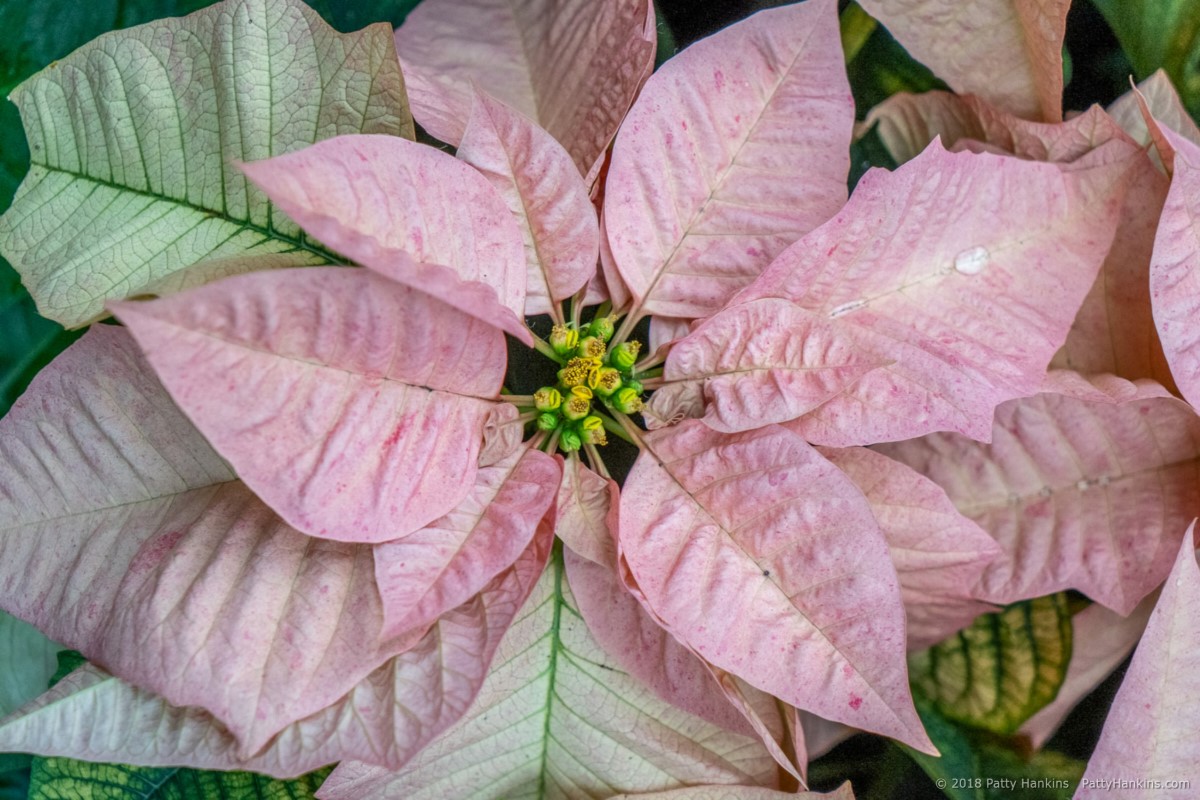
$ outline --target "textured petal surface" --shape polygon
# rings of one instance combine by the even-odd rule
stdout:
[[[394,36],[408,84],[408,91],[417,120],[430,134],[457,147],[468,124],[472,98],[472,83],[536,121],[564,146],[590,186],[598,173],[604,152],[654,64],[656,36],[654,9],[648,0],[613,0],[601,3],[583,0],[426,0],[410,13]]]
[[[525,247],[527,273],[524,315],[550,314],[554,305],[579,291],[595,273],[598,260],[599,237],[598,220],[585,183],[566,152],[546,131],[499,101],[477,93],[468,123],[456,156],[477,169],[495,187],[520,225]]]
[[[645,437],[651,450],[640,455],[627,481],[639,491],[622,493],[619,548],[648,604],[676,637],[706,660],[797,707],[906,741],[919,749],[932,750],[908,694],[903,614],[898,583],[884,539],[865,499],[850,481],[798,436],[776,425],[737,435],[718,434],[695,420]]]
[[[149,766],[188,766],[206,769],[245,769],[288,778],[343,759],[360,758],[395,769],[466,710],[479,688],[499,640],[538,579],[546,561],[550,540],[548,527],[512,568],[496,577],[477,598],[442,616],[416,647],[384,664],[335,704],[282,730],[265,748],[245,759],[237,752],[237,742],[223,725],[201,709],[170,706],[158,696],[126,684],[90,664],[72,673],[50,691],[0,725],[0,749]]]
[[[575,554],[613,570],[616,566],[616,538],[619,489],[615,481],[602,477],[587,467],[577,455],[566,459],[555,506],[555,532]]]
[[[1019,116],[1052,122],[1062,120],[1063,61],[1062,51],[1070,0],[978,0],[968,5],[945,0],[864,0],[862,7],[882,22],[909,52],[961,94],[977,94],[1002,109]]]
[[[711,315],[735,292],[750,282],[780,250],[831,217],[845,201],[853,107],[838,37],[835,3],[825,0],[811,1],[765,11],[696,43],[666,63],[647,83],[615,142],[604,204],[608,242],[617,267],[644,312],[691,319]]]
[[[866,497],[888,543],[899,580],[906,614],[907,646],[910,651],[926,648],[971,623],[977,615],[993,608],[977,600],[972,593],[987,565],[1002,554],[999,546],[982,528],[959,514],[942,488],[907,466],[865,448],[839,449],[823,448],[818,451],[850,478]]]
[[[500,645],[493,666],[476,701],[466,716],[396,773],[343,763],[324,784],[319,795],[325,800],[371,800],[401,796],[411,800],[484,797],[605,798],[621,792],[653,791],[703,783],[728,783],[775,786],[775,765],[757,741],[729,732],[664,703],[613,664],[587,632],[565,579],[562,560],[555,558]]]
[[[560,483],[560,469],[555,458],[533,449],[519,450],[493,465],[479,470],[474,487],[453,511],[423,528],[396,540],[374,546],[376,583],[383,601],[384,623],[382,637],[397,636],[411,630],[424,630],[444,612],[458,606],[477,594],[493,577],[509,567],[528,546]]]
[[[1153,321],[1148,276],[1152,246],[1168,183],[1148,157],[1136,156],[1125,180],[1126,194],[1114,240],[1099,275],[1080,308],[1064,344],[1052,361],[1052,366],[1090,373],[1110,372],[1132,380],[1148,377],[1170,387],[1174,385]],[[939,135],[947,148],[973,149],[984,146],[1036,161],[1071,162],[1114,138],[1123,142],[1132,155],[1133,146],[1114,121],[1096,106],[1062,124],[1034,123],[1002,112],[976,97],[962,97],[942,92],[930,92],[918,95],[897,94],[872,110],[862,127],[873,125],[896,160],[909,161]]]
[[[413,290],[361,269],[315,268],[241,276],[150,303],[122,303],[115,312],[128,325],[173,397],[253,490],[294,526],[311,535],[347,541],[380,542],[410,533],[453,509],[473,485],[484,424],[494,404],[478,398],[496,393],[506,364],[503,338],[497,329]]]
[[[1124,616],[1166,576],[1176,551],[1178,533],[1200,510],[1200,420],[1188,406],[1148,382],[1130,399],[1079,398],[1047,393],[999,406],[990,446],[952,434],[940,434],[878,448],[938,482],[963,514],[976,521],[998,541],[1006,555],[991,564],[983,576],[980,596],[1001,605],[1073,587]]]
[[[649,616],[635,597],[626,590],[612,568],[585,559],[568,550],[564,553],[566,573],[579,610],[593,637],[619,668],[651,689],[659,698],[723,728],[751,736],[754,732],[743,716],[726,699],[723,692],[704,663]]]
[[[1083,798],[1112,796],[1107,787],[1088,786],[1088,780],[1176,781],[1175,787],[1157,786],[1153,796],[1173,800],[1193,797],[1195,783],[1200,780],[1200,745],[1194,733],[1200,721],[1200,635],[1196,622],[1200,615],[1200,568],[1197,564],[1192,524],[1187,530],[1174,565],[1110,711],[1076,797]],[[1179,786],[1180,780],[1190,785]]]
[[[1165,71],[1159,69],[1148,78],[1138,83],[1136,87],[1153,118],[1193,142],[1200,145],[1200,129],[1188,113]],[[1135,141],[1144,146],[1151,143],[1152,137],[1138,103],[1137,93],[1130,91],[1121,96],[1109,106],[1108,113]]]
[[[434,148],[390,136],[344,136],[281,157],[241,165],[248,177],[310,234],[346,257],[496,325],[532,345],[523,323],[526,270],[522,235],[504,200],[483,176],[462,162]]]
[[[1099,604],[1092,604],[1072,617],[1072,652],[1066,675],[1055,699],[1026,721],[1019,731],[1028,736],[1034,748],[1041,748],[1052,736],[1074,708],[1122,663],[1139,642],[1158,598],[1158,593],[1151,593],[1127,616],[1121,616]]]
[[[862,350],[852,333],[833,324],[829,319],[782,299],[765,298],[732,308],[703,323],[671,348],[663,371],[664,390],[651,396],[649,414],[660,419],[675,418],[694,405],[693,397],[702,392],[707,412],[702,420],[715,431],[734,432],[792,420],[808,412],[846,390],[868,371],[890,363],[891,359]]]
[[[182,289],[237,271],[330,262],[332,255],[314,246],[230,162],[279,155],[335,135],[360,132],[412,137],[413,130],[393,44],[386,26],[372,26],[357,34],[340,35],[298,0],[228,0],[183,18],[162,20],[102,36],[29,79],[11,93],[25,123],[33,163],[11,209],[0,221],[0,252],[19,270],[43,314],[74,328],[104,315],[105,300]]]
[[[1170,368],[1183,397],[1194,405],[1200,402],[1200,336],[1195,322],[1200,309],[1200,272],[1197,268],[1197,257],[1200,252],[1200,147],[1169,129],[1159,126],[1174,151],[1173,175],[1154,242],[1149,282],[1155,321]]]
[[[515,406],[508,403],[499,403],[493,406],[483,427],[483,442],[479,456],[479,466],[484,467],[494,464],[508,456],[520,446],[525,424],[518,420],[519,413]]]
[[[798,714],[792,706],[783,703],[773,696],[750,685],[737,676],[706,661],[679,639],[674,639],[706,668],[727,700],[743,717],[779,766],[798,780],[804,780],[805,759],[802,738],[789,737],[787,714],[796,714],[797,720],[791,731],[798,729]],[[663,630],[668,630],[668,626],[648,603],[629,567],[627,560],[618,554],[617,575],[626,592],[636,599],[645,615]],[[655,675],[651,683],[662,683],[665,678],[661,675]],[[680,667],[686,671],[691,667]],[[790,741],[793,746],[786,749]]]
[[[982,144],[1035,161],[1067,162],[1073,161],[1103,143],[1119,136],[1118,125],[1099,108],[1095,106],[1063,123],[1046,123],[1031,121],[1003,111],[977,96],[961,96],[941,91],[932,91],[919,94],[897,93],[873,108],[857,129],[860,134],[873,126],[890,153],[899,164],[918,156],[934,138],[941,137],[944,147],[953,148],[958,142]]]
[[[734,302],[781,296],[852,331],[866,351],[896,362],[868,373],[848,390],[790,425],[812,442],[839,447],[910,438],[936,430],[952,430],[986,440],[996,404],[1037,391],[1050,358],[1064,340],[1075,313],[1108,251],[1123,190],[1118,181],[1129,165],[1128,150],[1111,143],[1094,152],[1088,166],[1042,164],[986,154],[948,153],[936,141],[920,156],[892,172],[872,170],[860,181],[853,197],[838,216],[782,253]]]
[[[395,651],[395,643],[378,641],[382,618],[369,548],[312,539],[287,526],[238,482],[156,383],[125,330],[105,326],[95,328],[44,372],[3,421],[4,468],[0,496],[0,606],[38,626],[54,638],[178,704],[201,706],[223,721],[240,740],[243,754],[251,753],[282,727],[331,703]]]

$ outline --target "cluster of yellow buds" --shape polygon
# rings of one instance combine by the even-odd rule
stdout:
[[[596,403],[628,415],[642,411],[644,387],[631,376],[640,350],[640,342],[624,342],[610,349],[607,344],[614,334],[614,320],[610,315],[593,319],[582,331],[568,324],[555,325],[549,337],[550,348],[566,362],[557,374],[558,382],[555,387],[542,387],[534,395],[537,428],[547,432],[558,431],[558,446],[565,452],[576,451],[586,444],[601,445],[608,443],[603,416],[594,413]]]

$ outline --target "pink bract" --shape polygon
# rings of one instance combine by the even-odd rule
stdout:
[[[1199,145],[1146,117],[1133,138],[1099,108],[1061,124],[1060,117],[1062,0],[987,0],[967,27],[1035,44],[984,100],[943,94],[895,98],[866,117],[903,165],[867,173],[846,200],[853,113],[834,0],[812,0],[760,13],[686,49],[652,76],[654,6],[643,0],[426,0],[394,34],[418,121],[458,154],[390,135],[342,135],[239,167],[331,265],[251,272],[154,299],[110,302],[124,329],[98,325],[45,370],[0,425],[0,604],[92,660],[0,725],[0,748],[141,764],[253,770],[287,778],[340,761],[320,792],[325,800],[519,794],[534,786],[585,797],[772,798],[805,782],[809,758],[854,727],[936,756],[910,691],[907,659],[1000,605],[1074,588],[1100,604],[1078,616],[1077,632],[1135,611],[1175,564],[1093,767],[1127,769],[1115,738],[1180,727],[1163,712],[1172,697],[1196,693],[1169,640],[1183,639],[1197,572],[1188,521],[1200,511],[1200,418],[1170,390],[1200,395],[1193,296]],[[969,40],[910,25],[940,5],[870,1],[930,64],[962,65]],[[1104,671],[1140,628],[1136,617],[1078,661],[1061,706]],[[541,388],[510,361],[507,335],[552,360]],[[620,436],[640,451],[626,477],[604,465],[599,447]],[[1145,748],[1138,758],[1175,766],[1191,751]],[[1164,121],[1181,119],[1165,88],[1150,83]],[[977,70],[950,75],[958,88],[981,83]],[[1055,724],[1053,707],[1032,725],[1040,738]],[[995,68],[998,51],[986,48],[975,66]],[[1138,142],[1162,148],[1158,167]]]

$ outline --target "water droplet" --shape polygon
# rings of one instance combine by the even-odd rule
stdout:
[[[955,258],[954,267],[959,273],[966,275],[976,275],[983,271],[990,261],[990,254],[986,247],[977,246],[960,252]]]
[[[834,308],[829,312],[828,317],[832,319],[862,308],[867,305],[867,300],[860,299],[844,303]]]
[[[1077,489],[1082,492],[1087,490],[1091,485],[1090,481],[1086,478],[1081,480],[1077,484]]]

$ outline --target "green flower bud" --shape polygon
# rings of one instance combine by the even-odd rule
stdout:
[[[596,337],[607,343],[613,336],[615,329],[614,321],[612,316],[605,316],[594,318],[589,325],[587,331],[589,335]]]
[[[599,416],[591,415],[583,420],[580,424],[580,432],[583,439],[586,443],[596,445],[607,445],[606,433],[602,420]]]
[[[539,414],[536,420],[536,425],[539,430],[548,432],[555,430],[558,426],[560,421],[560,417],[556,412],[549,411]]]
[[[559,448],[566,452],[573,452],[579,450],[582,446],[583,440],[579,433],[571,428],[568,428],[563,430],[560,436],[558,444]]]
[[[577,355],[582,358],[597,359],[602,359],[606,352],[606,347],[604,341],[596,337],[588,336],[580,341],[577,351]]]
[[[556,353],[561,356],[569,356],[575,351],[579,343],[579,332],[564,325],[555,325],[552,329],[549,339],[549,343]]]
[[[580,396],[574,394],[567,399],[561,410],[563,416],[572,421],[580,420],[587,416],[591,409],[591,405],[588,400]]]
[[[619,345],[612,350],[609,361],[612,366],[622,371],[627,371],[631,369],[636,362],[641,348],[640,342],[636,341],[629,341]]]
[[[640,412],[644,406],[643,402],[636,392],[630,387],[624,387],[616,392],[612,399],[613,406],[619,411],[626,414],[631,414]]]
[[[589,373],[588,385],[594,392],[602,397],[609,397],[622,386],[622,378],[618,371],[610,367],[601,367]]]
[[[628,380],[624,385],[634,390],[639,397],[644,393],[644,386],[640,381],[634,380]]]
[[[556,388],[550,387],[543,387],[536,391],[533,396],[536,409],[544,412],[557,410],[562,404],[562,395]]]

